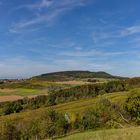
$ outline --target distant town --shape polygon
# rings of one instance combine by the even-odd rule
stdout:
[[[21,81],[25,81],[25,79],[0,79],[0,84],[6,83],[17,82]]]

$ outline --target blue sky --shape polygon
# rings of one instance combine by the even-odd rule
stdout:
[[[0,0],[0,78],[24,78],[43,73],[49,72],[69,70],[80,70],[101,71],[105,71],[115,75],[128,76],[140,76],[140,7],[140,0]]]

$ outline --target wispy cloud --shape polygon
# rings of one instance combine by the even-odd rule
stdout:
[[[10,59],[6,59],[1,62],[0,63],[0,78],[26,78],[44,73],[51,72],[69,70],[89,70],[89,69],[94,71],[103,70],[109,70],[111,66],[111,65],[103,63],[99,63],[95,62],[85,59],[84,60],[78,59],[73,59],[75,58],[69,59],[56,59],[51,62],[51,64],[47,63],[43,63],[39,61],[35,61],[30,59],[28,59],[25,57],[17,56],[17,57]]]
[[[17,57],[9,59],[6,59],[1,62],[0,63],[0,78],[28,78],[32,76],[38,75],[42,73],[50,72],[53,71],[62,69],[58,66],[53,65],[49,64],[46,64],[41,62],[28,59],[25,57],[17,56]]]
[[[56,17],[62,12],[63,12],[64,9],[56,9],[56,10],[52,12],[49,14],[48,13],[41,15],[38,16],[29,20],[26,20],[20,21],[12,26],[12,27],[9,31],[13,33],[20,33],[23,29],[27,29],[28,28],[33,25],[40,24],[45,22],[45,23],[50,21],[54,19]],[[30,31],[35,31],[33,30],[39,29],[34,27],[33,29],[32,26],[30,29]]]
[[[36,2],[31,4],[27,4],[25,5],[19,6],[19,9],[26,8],[30,10],[36,9],[40,10],[44,8],[45,8],[49,9],[47,8],[53,9],[58,8],[62,8],[80,6],[84,6],[89,0],[88,1],[84,0],[63,0],[59,1],[55,0],[40,0]]]
[[[120,27],[113,25],[115,26],[107,25],[102,25],[102,27],[97,27],[90,30],[92,30],[91,35],[91,37],[94,43],[98,44],[99,43],[107,43],[109,40],[109,42],[113,40],[113,41],[119,39],[129,37],[131,37],[131,42],[134,41],[132,42],[136,41],[136,38],[140,38],[139,37],[140,33],[140,25],[138,24],[139,25],[135,25],[127,27],[120,26]],[[135,35],[135,39],[134,37]],[[140,39],[137,40],[138,41]]]
[[[95,56],[95,58],[99,57],[103,57],[116,56],[127,54],[131,53],[129,52],[118,52],[116,51],[112,52],[108,52],[100,51],[93,49],[95,50],[84,50],[70,51],[64,51],[60,53],[61,55],[73,57],[90,57],[94,58]]]
[[[96,43],[104,40],[111,39],[118,37],[118,36],[115,32],[111,31],[93,31],[92,36],[92,38],[95,44]]]
[[[52,6],[53,2],[52,0],[41,0],[43,1],[39,1],[32,4],[29,4],[21,6],[19,7],[22,8],[34,9],[38,9],[47,8],[51,6]]]
[[[106,63],[102,63],[96,62],[92,60],[92,61],[85,59],[84,60],[80,59],[64,59],[66,60],[62,59],[58,59],[60,60],[55,60],[55,64],[59,64],[60,66],[64,66],[66,67],[62,69],[69,70],[87,70],[91,69],[89,70],[94,71],[109,70],[111,67],[112,66]]]
[[[140,33],[140,25],[133,25],[135,26],[128,27],[121,31],[121,35],[124,36],[132,35],[135,34]]]
[[[83,6],[87,4],[89,0],[63,0],[59,1],[55,0],[39,0],[41,1],[30,4],[23,5],[16,9],[19,10],[24,10],[26,9],[31,10],[33,11],[28,11],[33,13],[33,17],[31,18],[24,19],[20,21],[19,21],[13,25],[12,26],[9,31],[13,33],[17,33],[24,29],[25,29],[34,25],[36,25],[50,22],[51,21],[52,21],[61,15],[66,13],[66,11],[71,10],[74,8],[79,6]]]

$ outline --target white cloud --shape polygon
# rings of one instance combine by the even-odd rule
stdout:
[[[132,35],[135,34],[140,33],[140,25],[133,25],[135,26],[128,27],[121,31],[121,35],[124,36]]]
[[[64,51],[59,54],[61,55],[75,57],[90,57],[94,58],[94,57],[98,58],[96,57],[105,57],[114,56],[123,55],[128,53],[130,52],[114,52],[116,51],[112,52],[108,52],[100,51],[93,49],[95,50],[80,50],[68,51]]]
[[[54,58],[49,58],[49,61],[44,55],[44,60],[42,61],[33,60],[23,56],[18,56],[14,58],[3,58],[0,63],[0,78],[25,78],[30,77],[44,73],[51,72],[59,71],[72,70],[81,70],[100,71],[105,71],[113,74],[126,76],[130,76],[139,75],[140,65],[139,60],[135,61],[135,64],[134,62],[126,62],[125,60],[121,63],[117,60],[110,59],[116,55],[120,55],[124,53],[122,52],[105,52],[103,55],[103,52],[97,53],[98,57],[96,55],[95,60],[93,55],[92,58],[88,58],[88,56],[92,55],[87,52],[82,54],[82,50],[78,55],[77,54],[73,52],[73,56],[72,54],[68,54],[70,57],[59,55]],[[134,51],[133,54],[134,55],[139,57],[139,52]],[[125,64],[124,66],[124,63],[128,63],[127,65],[127,69]],[[129,51],[129,53],[132,57],[132,52],[130,53]],[[73,57],[77,55],[79,57]],[[109,59],[103,59],[107,57]],[[126,69],[130,70],[126,72]],[[95,55],[95,52],[91,52],[94,53]],[[136,71],[137,68],[137,73]]]
[[[37,0],[39,1],[29,4],[21,5],[15,9],[19,10],[22,9],[23,9],[27,8],[26,9],[30,10],[34,10],[35,9],[39,10],[43,8],[50,8],[48,7],[52,6],[53,2],[52,0]]]
[[[47,8],[51,6],[53,3],[53,1],[51,0],[44,0],[40,1],[38,4],[38,2],[34,4],[28,6],[28,8],[34,9],[35,8],[39,9],[43,8]]]
[[[25,78],[37,75],[44,73],[57,71],[72,70],[91,70],[95,71],[108,70],[110,69],[110,66],[107,64],[99,63],[91,61],[87,59],[83,60],[79,58],[80,59],[73,59],[75,58],[67,59],[61,59],[63,58],[56,59],[51,61],[51,64],[46,61],[45,63],[44,63],[40,61],[36,61],[28,59],[24,57],[15,57],[17,58],[6,59],[2,61],[1,60],[0,67],[0,78]]]
[[[41,10],[39,9],[48,8],[54,9],[59,8],[66,8],[78,6],[84,6],[89,0],[88,1],[84,0],[59,0],[61,1],[55,0],[40,0],[36,2],[35,3],[23,5],[19,7],[19,9],[26,8],[31,10],[36,9]]]
[[[27,59],[28,58],[22,57],[16,57],[18,58],[3,60],[0,64],[0,78],[27,78],[32,76],[37,75],[48,72],[52,71],[56,69],[57,70],[59,70],[59,67],[57,66],[52,65],[48,64],[48,65],[43,63]]]
[[[38,23],[48,22],[52,20],[60,14],[63,10],[64,9],[60,9],[55,11],[54,11],[49,14],[44,14],[37,17],[33,18],[29,20],[27,20],[21,21],[16,24],[13,25],[13,26],[9,31],[13,33],[20,33],[21,30],[22,32],[22,30],[27,28],[33,25],[40,24]],[[32,26],[30,31],[33,30]]]
[[[96,43],[100,42],[98,43],[102,42],[103,44],[103,41],[107,41],[107,40],[111,41],[113,39],[117,39],[121,37],[122,37],[121,33],[123,29],[121,28],[123,27],[119,27],[114,25],[101,25],[103,26],[98,26],[90,29],[91,31],[91,37],[95,44]]]
[[[129,27],[125,27],[112,25],[102,25],[102,28],[100,25],[99,27],[97,26],[96,28],[92,28],[89,30],[92,30],[91,36],[93,41],[95,42],[93,43],[98,43],[102,42],[103,45],[103,42],[107,42],[113,40],[113,39],[117,39],[124,38],[130,36],[131,38],[132,36],[131,41],[136,40],[132,35],[135,35],[135,38],[137,35],[137,39],[139,37],[140,33],[140,25],[134,25]]]
[[[71,58],[73,59],[63,59],[55,60],[54,64],[60,64],[58,65],[65,67],[61,70],[65,69],[63,70],[85,70],[98,71],[103,71],[101,70],[109,71],[107,70],[111,69],[111,65],[110,65],[106,63],[102,63],[96,62],[86,59],[82,60],[84,59],[77,59]]]
[[[81,6],[83,6],[88,3],[89,0],[63,0],[59,1],[55,0],[41,0],[38,2],[36,2],[32,4],[24,5],[23,5],[16,9],[19,10],[21,10],[25,8],[28,9],[32,10],[30,14],[33,12],[33,15],[37,15],[31,18],[27,18],[23,20],[17,22],[13,25],[12,26],[9,31],[13,33],[17,33],[24,29],[29,28],[27,27],[33,28],[35,28],[31,26],[44,23],[48,23],[48,22],[52,21],[61,15],[66,13],[66,11],[71,10],[76,7]]]

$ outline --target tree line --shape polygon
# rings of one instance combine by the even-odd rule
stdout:
[[[127,88],[126,84],[122,81],[111,81],[113,82],[98,84],[94,85],[94,84],[78,86],[67,89],[62,89],[55,91],[54,87],[50,88],[48,95],[41,95],[31,99],[27,98],[26,98],[12,102],[1,103],[0,105],[1,111],[0,115],[7,115],[13,113],[17,113],[22,112],[28,110],[36,109],[42,107],[48,107],[54,105],[71,101],[74,101],[79,99],[86,98],[94,97],[98,95],[108,93],[122,91],[126,91],[127,89]]]

